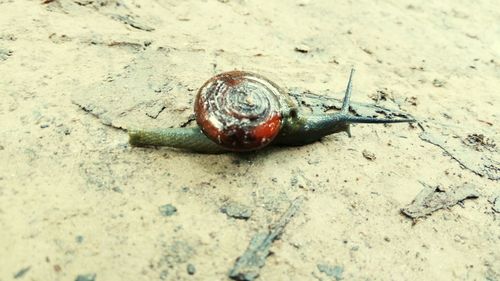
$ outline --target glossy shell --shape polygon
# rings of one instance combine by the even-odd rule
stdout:
[[[207,81],[199,90],[195,103],[195,111],[197,123],[207,137],[227,149],[235,151],[245,151],[258,149],[267,145],[276,137],[282,124],[282,111],[286,103],[283,99],[283,92],[277,85],[260,75],[241,71],[232,71],[220,74]]]

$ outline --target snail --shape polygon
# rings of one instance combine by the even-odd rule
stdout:
[[[358,116],[349,113],[349,107],[352,90],[352,80],[355,69],[351,69],[350,74],[340,112],[330,113],[313,114],[300,109],[292,100],[289,95],[273,82],[259,74],[242,71],[230,71],[219,74],[206,81],[198,91],[194,104],[195,117],[199,128],[171,128],[147,130],[129,130],[129,143],[134,146],[166,146],[205,153],[218,153],[226,151],[240,152],[256,150],[272,145],[284,145],[295,146],[313,143],[325,136],[340,132],[346,132],[350,137],[350,124],[357,123],[389,123],[414,122],[414,119],[382,119]]]

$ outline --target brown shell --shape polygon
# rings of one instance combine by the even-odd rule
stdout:
[[[283,92],[277,85],[260,75],[242,71],[230,71],[215,76],[208,80],[199,90],[195,102],[195,111],[197,123],[207,137],[227,149],[235,151],[245,151],[258,149],[267,145],[278,135],[282,122],[282,110],[285,105],[283,101]]]

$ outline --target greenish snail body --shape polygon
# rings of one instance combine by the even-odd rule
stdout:
[[[241,71],[232,71],[219,74],[208,80],[199,90],[196,97],[194,108],[198,128],[173,128],[146,130],[129,130],[130,144],[134,146],[166,146],[205,153],[220,153],[226,151],[242,152],[260,149],[273,144],[295,146],[308,144],[317,141],[325,136],[340,132],[346,132],[350,135],[350,124],[357,123],[390,123],[413,122],[413,119],[383,119],[355,116],[349,113],[349,105],[352,92],[352,79],[354,70],[352,68],[341,109],[338,113],[328,113],[314,114],[302,111],[292,101],[288,95],[277,85],[263,76],[254,73]]]

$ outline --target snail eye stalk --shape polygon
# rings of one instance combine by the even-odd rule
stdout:
[[[416,122],[413,118],[398,119],[383,119],[368,117],[355,116],[349,113],[350,104],[350,100],[352,95],[353,79],[353,75],[356,69],[352,68],[350,74],[345,93],[341,110],[338,114],[342,116],[341,119],[347,123],[346,129],[345,130],[349,137],[351,136],[350,129],[350,124],[355,123],[383,123],[381,124],[390,123]]]
[[[352,80],[355,70],[356,69],[352,68],[350,74],[344,97],[342,106],[341,111],[341,113],[347,114],[349,112],[350,100],[352,93]]]

